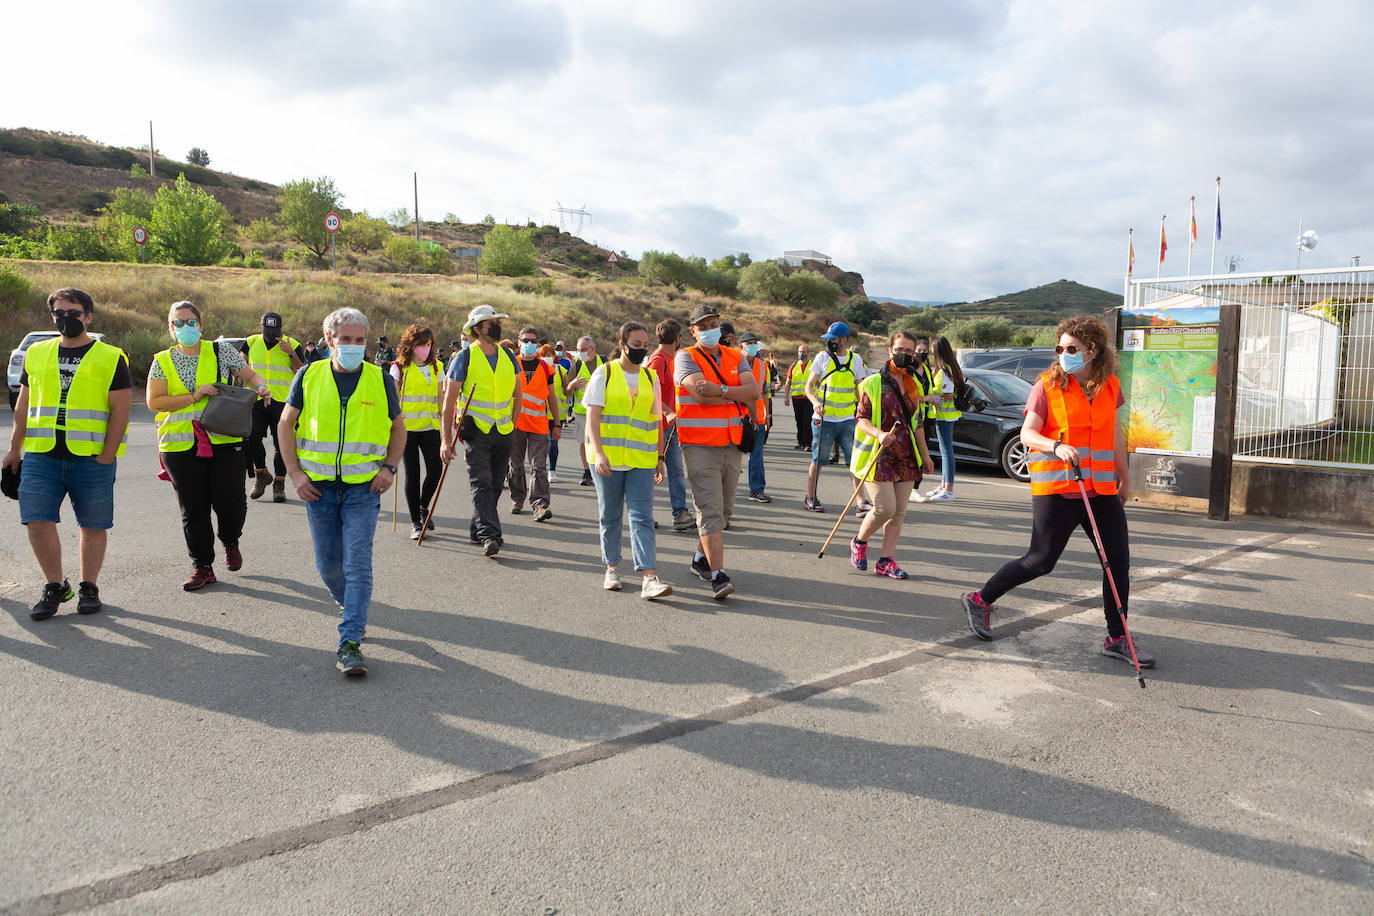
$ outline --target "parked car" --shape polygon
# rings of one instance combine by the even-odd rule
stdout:
[[[1022,378],[1003,371],[979,369],[963,369],[965,377],[974,390],[975,397],[971,406],[954,425],[954,448],[956,462],[999,466],[1009,477],[1024,482],[1029,481],[1029,450],[1020,442],[1019,433],[1023,420],[1024,405],[1032,389],[1032,384]],[[939,446],[933,440],[929,445],[932,458],[939,461]]]
[[[12,350],[8,366],[9,406],[14,410],[18,397],[25,353],[32,344],[60,336],[56,330],[34,331],[27,333],[17,347]],[[90,336],[97,340],[104,340],[103,334],[91,332]]]
[[[1056,356],[1052,347],[965,349],[956,354],[962,369],[985,369],[1001,371],[1016,375],[1033,384],[1036,379],[1054,363]]]

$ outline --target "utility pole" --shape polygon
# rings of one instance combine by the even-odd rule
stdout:
[[[418,208],[418,173],[413,171],[414,191],[415,217],[415,239],[417,243],[420,241],[420,216]]]
[[[150,163],[149,168],[149,172],[152,179],[156,180],[155,151],[153,136],[153,123],[151,119],[149,122],[149,157]]]

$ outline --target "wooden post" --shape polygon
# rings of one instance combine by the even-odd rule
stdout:
[[[1236,302],[1221,302],[1219,309],[1218,363],[1213,444],[1210,472],[1208,516],[1213,520],[1230,520],[1230,505],[1232,488],[1241,314],[1241,305]]]

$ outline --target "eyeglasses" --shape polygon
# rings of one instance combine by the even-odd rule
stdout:
[[[538,340],[535,338],[521,338],[520,341],[522,343],[532,343],[537,344]]]
[[[80,318],[84,316],[84,311],[79,309],[75,310],[62,310],[52,310],[51,313],[55,318],[66,318],[70,317],[75,318]]]
[[[893,348],[894,355],[899,354],[915,355],[916,352],[914,348]]]
[[[1057,346],[1054,347],[1054,352],[1058,355],[1066,352],[1072,355],[1079,353],[1081,348],[1074,345],[1066,346]],[[1086,348],[1083,352],[1089,352],[1091,348]]]
[[[200,323],[199,319],[193,318],[188,319],[175,319],[171,321],[174,328],[180,328],[188,326],[193,327],[199,327]]]

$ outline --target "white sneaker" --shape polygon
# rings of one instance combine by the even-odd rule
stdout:
[[[936,502],[954,501],[955,496],[952,491],[940,488],[929,494],[929,501]]]
[[[641,598],[648,600],[669,596],[674,592],[672,586],[664,583],[656,576],[644,576],[641,591]]]
[[[622,586],[621,580],[618,571],[617,567],[607,567],[603,582],[603,589],[608,590],[621,590]]]
[[[923,494],[913,487],[913,489],[909,496],[909,502],[924,503],[929,501],[931,497],[927,494]]]
[[[550,469],[547,474],[547,478],[549,482],[557,482],[558,478],[555,470]]]

